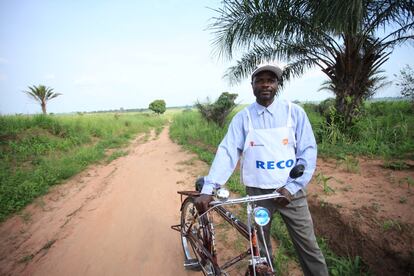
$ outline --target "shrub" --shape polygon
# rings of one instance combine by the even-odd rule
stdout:
[[[199,111],[204,119],[205,119],[209,122],[215,122],[219,127],[224,127],[226,118],[236,106],[235,100],[238,95],[236,94],[232,94],[228,92],[223,92],[217,100],[213,103],[208,102],[203,104],[198,101],[195,106]]]
[[[335,106],[335,99],[333,98],[327,98],[319,104],[318,109],[319,113],[324,117],[328,119],[330,115],[332,112],[332,110]]]
[[[163,114],[166,110],[166,104],[164,100],[154,100],[151,104],[150,102],[149,109],[151,110],[158,114]]]

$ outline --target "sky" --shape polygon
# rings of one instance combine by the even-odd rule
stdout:
[[[23,93],[30,86],[43,84],[62,94],[47,104],[48,112],[63,113],[118,109],[146,108],[153,100],[164,99],[168,107],[191,105],[198,101],[215,100],[224,91],[238,94],[237,103],[246,104],[255,101],[248,79],[232,87],[223,76],[227,68],[234,64],[235,60],[223,60],[214,55],[213,39],[214,35],[208,27],[221,4],[219,0],[155,0],[151,1],[135,0],[61,0],[0,0],[0,114],[32,114],[41,112],[39,104]],[[299,78],[293,79],[286,84],[280,95],[282,99],[305,101],[320,101],[333,95],[326,91],[317,91],[326,78],[316,67]],[[383,68],[390,82],[395,79],[394,75],[406,64],[414,65],[413,46],[404,46],[396,49]],[[399,96],[399,90],[394,84],[376,93],[377,97]]]

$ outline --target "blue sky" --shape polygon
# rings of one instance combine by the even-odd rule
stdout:
[[[212,44],[213,34],[207,28],[209,21],[216,13],[210,9],[220,7],[220,1],[204,0],[109,1],[85,0],[58,1],[0,0],[0,114],[29,113],[41,113],[39,105],[21,92],[29,86],[41,84],[52,87],[63,95],[49,102],[47,111],[57,113],[125,108],[146,108],[154,99],[164,99],[168,106],[192,105],[197,100],[203,101],[208,97],[214,99],[225,91],[239,94],[238,102],[246,104],[254,101],[248,79],[236,86],[230,86],[222,77],[227,67],[232,65],[232,61],[220,60],[214,56]],[[301,78],[290,81],[282,92],[281,97],[291,100],[310,101],[322,100],[331,95],[327,92],[316,91],[325,79],[324,75],[316,69],[310,71]],[[396,50],[383,68],[390,81],[405,64],[413,64],[412,46],[405,46]],[[392,85],[377,93],[377,97],[398,95],[398,89]]]

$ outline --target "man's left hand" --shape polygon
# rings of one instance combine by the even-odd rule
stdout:
[[[286,206],[292,201],[293,197],[289,191],[283,187],[280,188],[276,190],[276,191],[282,195],[284,197],[279,197],[275,199],[274,200],[277,205],[282,208]]]

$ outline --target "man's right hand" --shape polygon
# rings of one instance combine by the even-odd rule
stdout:
[[[214,200],[213,199],[212,195],[205,194],[201,194],[200,196],[195,199],[195,204],[198,211],[201,214],[208,210],[209,206],[209,203]]]

